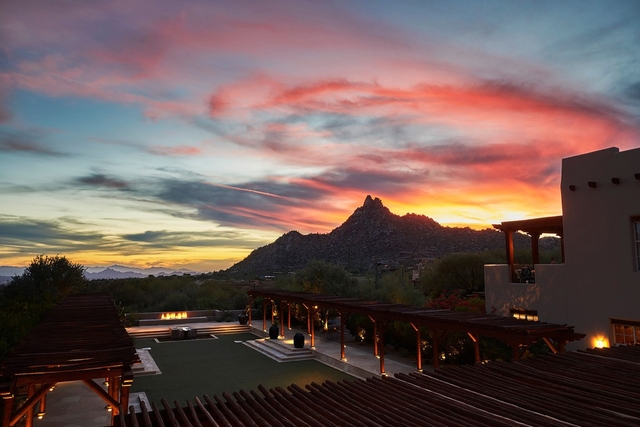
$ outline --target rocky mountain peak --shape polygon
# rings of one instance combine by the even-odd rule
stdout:
[[[326,234],[319,233],[304,235],[296,231],[290,231],[272,243],[255,250],[246,258],[230,268],[228,272],[238,274],[272,274],[276,272],[294,271],[304,267],[310,260],[317,259],[344,266],[351,271],[366,272],[381,262],[412,267],[422,260],[441,257],[448,254],[458,252],[478,252],[493,249],[500,250],[504,248],[504,234],[496,230],[488,229],[478,231],[468,228],[444,227],[426,215],[408,214],[401,216],[395,214],[385,207],[380,199],[367,195],[362,206],[358,207],[343,224]],[[530,245],[528,236],[518,234],[513,237],[516,247],[526,247]]]

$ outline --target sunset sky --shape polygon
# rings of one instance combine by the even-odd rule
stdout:
[[[175,1],[58,1],[8,0],[0,3],[0,265],[25,266],[36,254],[61,255],[86,266],[121,264],[139,267],[158,266],[208,271],[226,268],[286,232],[325,233],[340,225],[370,194],[399,216],[410,212],[429,216],[442,224],[484,228],[501,221],[561,214],[560,187],[561,158],[613,146],[623,150],[640,146],[640,1]]]

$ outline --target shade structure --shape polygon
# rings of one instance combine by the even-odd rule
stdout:
[[[14,426],[24,415],[28,426],[32,425],[33,408],[38,404],[43,406],[48,392],[56,383],[81,380],[111,406],[113,413],[117,414],[122,406],[128,408],[128,392],[133,378],[131,366],[140,361],[132,341],[124,328],[117,310],[110,296],[106,294],[75,294],[67,297],[52,310],[48,315],[16,348],[0,365],[0,395],[4,401],[5,412],[2,427]],[[26,386],[28,400],[18,408],[14,407],[17,393]],[[109,387],[106,391],[94,382],[95,378],[101,381],[108,380]]]
[[[583,338],[584,334],[574,332],[573,326],[543,322],[523,320],[510,317],[456,311],[445,309],[434,310],[392,303],[290,291],[275,289],[255,289],[247,291],[251,300],[259,297],[263,299],[263,312],[266,312],[266,302],[276,303],[284,301],[288,304],[296,303],[308,308],[308,319],[312,318],[319,308],[333,309],[344,315],[355,313],[368,316],[374,323],[374,355],[380,358],[380,371],[384,375],[384,328],[390,321],[401,321],[412,325],[418,335],[421,327],[430,329],[434,349],[433,366],[438,368],[438,342],[449,332],[460,332],[469,336],[474,341],[476,361],[480,361],[479,337],[491,337],[499,339],[511,346],[516,360],[530,344],[542,339],[554,352],[563,351],[566,343]],[[341,340],[344,348],[344,322],[341,322]],[[312,347],[314,342],[314,328],[309,326]],[[418,365],[422,362],[418,353]]]
[[[114,425],[119,427],[196,426],[417,426],[640,426],[640,362],[638,358],[640,347],[626,347],[607,354],[603,352],[570,352],[547,355],[515,362],[493,362],[471,366],[452,367],[434,372],[398,374],[393,377],[373,377],[366,380],[314,383],[304,386],[294,385],[284,388],[243,390],[212,397],[195,398],[184,406],[164,400],[160,406],[153,404],[151,408],[142,405],[142,413],[118,416]],[[629,361],[630,353],[635,353],[636,361]]]

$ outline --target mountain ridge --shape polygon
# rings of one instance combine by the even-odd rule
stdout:
[[[488,250],[504,250],[505,238],[502,232],[494,229],[474,230],[468,227],[444,227],[428,216],[411,213],[401,216],[394,214],[377,198],[367,195],[362,206],[358,207],[343,223],[330,232],[323,234],[315,233],[304,235],[295,230],[287,232],[270,244],[255,249],[245,258],[225,271],[232,274],[250,274],[265,275],[281,272],[294,271],[303,267],[311,260],[316,259],[343,266],[349,270],[360,272],[371,270],[375,264],[414,266],[422,260],[437,258],[456,252],[480,252]],[[514,236],[514,245],[517,249],[530,247],[530,237],[517,232]],[[543,238],[540,242],[540,248],[559,246],[559,240],[554,238]]]

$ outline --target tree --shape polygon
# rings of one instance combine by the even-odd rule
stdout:
[[[425,273],[421,278],[425,294],[435,297],[446,291],[461,291],[465,293],[484,290],[484,265],[486,261],[484,257],[480,254],[466,254],[453,254],[446,256],[439,260],[430,268]]]
[[[0,361],[27,335],[34,326],[38,324],[50,309],[65,296],[71,293],[80,291],[85,287],[86,281],[84,274],[85,269],[82,265],[72,263],[64,257],[56,256],[52,257],[41,255],[36,257],[20,276],[14,276],[8,284],[0,288]]]

